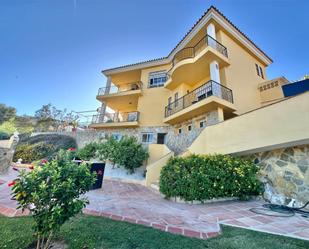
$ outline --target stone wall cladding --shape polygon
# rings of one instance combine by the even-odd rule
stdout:
[[[178,155],[185,151],[193,142],[199,135],[202,131],[205,128],[200,128],[196,123],[197,120],[201,120],[205,119],[206,121],[206,126],[213,125],[219,122],[218,116],[218,112],[216,111],[212,111],[204,115],[199,116],[191,120],[189,120],[183,123],[175,125],[176,126],[171,126],[166,138],[166,144],[169,148],[171,150],[176,154],[174,155]],[[188,124],[192,124],[192,129],[189,133],[186,129],[186,128]],[[181,127],[183,128],[183,132],[180,134],[174,131]]]
[[[54,134],[56,133],[70,136],[76,139],[77,144],[79,148],[81,148],[90,142],[103,140],[109,137],[113,134],[118,134],[132,136],[136,137],[140,143],[142,138],[142,133],[151,133],[151,132],[155,134],[153,143],[156,143],[158,133],[166,133],[166,144],[169,149],[173,151],[176,155],[180,154],[186,150],[193,142],[198,136],[204,128],[200,128],[196,121],[201,120],[206,120],[206,126],[212,125],[218,123],[218,114],[217,110],[202,115],[195,118],[176,125],[140,127],[134,128],[106,128],[99,130],[93,130],[95,129],[81,131],[71,132],[48,132]],[[192,129],[190,132],[186,130],[188,124],[192,124]],[[181,127],[183,128],[183,132],[179,135],[177,131]],[[48,134],[49,133],[34,133],[32,136],[40,134]]]
[[[0,147],[0,174],[6,171],[9,167],[11,165],[15,149],[18,142],[18,136],[13,136],[9,141],[8,139],[5,147]]]
[[[309,145],[292,147],[265,152],[257,153],[253,155],[254,162],[260,167],[260,175],[262,180],[265,184],[265,190],[264,197],[273,203],[286,205],[290,203],[292,199],[296,200],[296,205],[299,206],[304,204],[309,201]]]

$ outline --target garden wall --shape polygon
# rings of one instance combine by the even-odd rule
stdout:
[[[6,171],[9,167],[12,162],[14,151],[18,142],[18,136],[13,135],[9,140],[1,140],[0,143],[0,174]]]
[[[302,205],[309,201],[309,145],[303,145],[301,146],[297,146],[263,152],[254,154],[253,157],[255,163],[260,166],[260,175],[262,180],[265,184],[265,190],[264,197],[274,203],[288,205],[292,199],[295,199],[297,205]]]

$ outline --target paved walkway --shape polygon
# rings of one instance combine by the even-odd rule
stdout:
[[[108,217],[117,220],[122,220],[133,223],[137,223],[170,232],[198,238],[207,238],[215,236],[220,233],[220,224],[230,225],[264,232],[282,235],[309,240],[309,220],[298,215],[287,218],[271,217],[267,216],[257,215],[248,210],[253,207],[259,207],[264,203],[261,201],[251,201],[247,202],[233,201],[211,204],[207,204],[193,205],[176,203],[163,199],[157,191],[145,187],[141,185],[109,180],[104,180],[103,189],[91,191],[87,193],[90,203],[84,211],[85,213]],[[6,183],[18,175],[12,169],[8,174],[0,177],[0,181],[7,181],[0,186],[0,213],[9,216],[22,215],[21,212],[15,212],[16,203],[10,199],[10,190]]]

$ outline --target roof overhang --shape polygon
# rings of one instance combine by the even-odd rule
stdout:
[[[101,72],[106,76],[127,71],[141,69],[149,67],[158,66],[170,63],[177,52],[185,47],[190,41],[210,20],[214,20],[216,22],[226,30],[236,39],[252,53],[264,63],[267,65],[271,64],[273,62],[271,58],[259,48],[243,33],[228,19],[218,10],[215,7],[211,6],[204,14],[194,25],[183,38],[169,54],[168,56],[156,59],[133,64],[118,67],[105,70]]]

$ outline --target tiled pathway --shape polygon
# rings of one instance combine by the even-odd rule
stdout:
[[[244,202],[234,201],[212,204],[195,205],[175,203],[164,199],[156,191],[137,184],[124,183],[119,181],[105,180],[103,186],[103,190],[97,190],[91,191],[86,195],[89,197],[90,203],[83,212],[90,214],[104,216],[117,220],[122,220],[149,226],[166,231],[193,237],[206,238],[216,236],[220,231],[219,224],[230,225],[254,230],[282,235],[309,240],[309,220],[298,215],[287,218],[271,217],[267,216],[257,215],[248,210],[253,207],[259,207],[264,203],[261,201],[256,201]],[[0,185],[0,213],[10,216],[21,215],[21,213],[14,210],[16,203],[10,199],[9,194],[10,190],[5,182],[5,184]],[[4,176],[0,176],[0,180],[9,181],[17,174],[11,170],[10,173]]]

